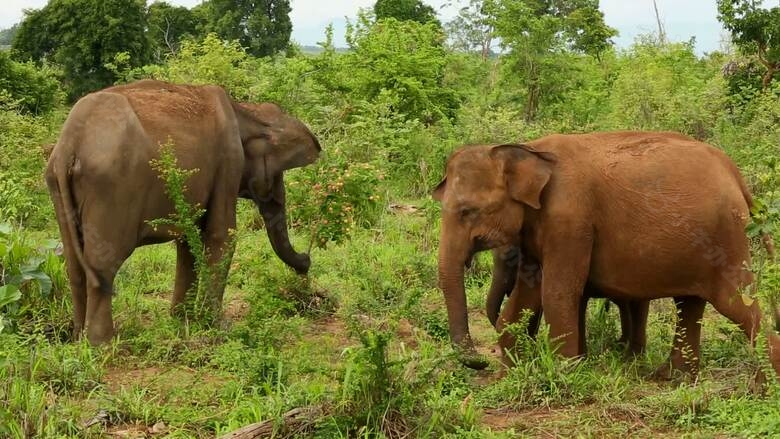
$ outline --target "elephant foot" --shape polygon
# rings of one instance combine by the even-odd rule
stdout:
[[[186,308],[183,302],[173,303],[172,302],[170,310],[170,315],[174,318],[181,320],[184,320],[186,316]]]
[[[89,342],[92,346],[97,346],[105,344],[111,341],[113,337],[113,328],[108,330],[104,329],[96,330],[89,328],[87,332],[87,338]]]
[[[681,364],[676,364],[672,361],[667,361],[656,369],[651,375],[651,379],[659,381],[671,381],[677,378],[687,378],[694,379],[697,375],[698,369],[698,365],[694,365],[685,363]]]
[[[469,341],[469,345],[462,347],[455,346],[458,360],[460,363],[469,368],[476,370],[482,370],[488,367],[489,363],[485,356],[477,352],[473,345]]]

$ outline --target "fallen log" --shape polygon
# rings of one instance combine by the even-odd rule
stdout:
[[[323,409],[319,406],[308,406],[293,409],[283,414],[282,419],[280,424],[276,424],[273,419],[251,424],[222,436],[218,439],[254,439],[274,437],[281,438],[297,436],[311,429],[321,417],[323,414]]]

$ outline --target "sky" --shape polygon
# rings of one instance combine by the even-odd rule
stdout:
[[[720,48],[726,34],[717,19],[716,0],[657,0],[662,20],[669,39],[673,41],[687,41],[694,36],[696,40],[696,50],[700,53],[710,52]],[[334,24],[336,46],[345,46],[344,33],[345,17],[354,17],[359,7],[371,7],[376,0],[291,0],[293,29],[292,38],[301,45],[313,45],[324,39],[324,29],[330,23]],[[653,10],[652,0],[601,0],[600,6],[605,15],[607,24],[617,29],[620,35],[614,40],[619,47],[629,47],[637,35],[656,31],[657,27]],[[0,28],[6,28],[21,20],[25,8],[39,8],[46,4],[48,0],[0,0]],[[437,9],[443,22],[447,21],[457,14],[460,5],[468,4],[468,0],[425,0],[426,3]],[[200,3],[200,0],[168,0],[171,4],[184,5],[190,7]],[[764,0],[764,6],[780,6],[780,0]],[[454,6],[442,7],[446,3],[454,3]]]

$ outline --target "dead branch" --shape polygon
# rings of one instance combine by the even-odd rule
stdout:
[[[309,406],[307,407],[295,408],[283,414],[281,422],[277,424],[272,420],[267,420],[262,422],[251,424],[234,431],[221,436],[220,439],[254,439],[274,437],[284,438],[297,436],[311,429],[315,424],[323,415],[323,409],[319,406]]]

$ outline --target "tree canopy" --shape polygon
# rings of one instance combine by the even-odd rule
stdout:
[[[747,53],[756,55],[766,71],[763,77],[763,87],[767,88],[775,75],[780,69],[780,7],[775,7],[768,9],[761,6],[762,2],[758,0],[718,0],[719,19],[727,30],[731,32],[732,40],[740,49]]]
[[[374,13],[377,19],[394,18],[400,21],[414,21],[423,24],[431,22],[439,24],[435,10],[430,6],[424,3],[420,0],[377,0],[374,6]]]
[[[482,9],[489,23],[493,24],[496,36],[500,38],[501,45],[510,50],[509,57],[510,64],[522,88],[526,89],[526,119],[531,120],[535,118],[540,103],[546,90],[545,81],[549,81],[552,74],[559,74],[570,67],[564,56],[568,53],[582,53],[599,58],[612,44],[611,38],[617,34],[616,30],[606,25],[603,14],[599,9],[599,0],[485,0]]]
[[[292,23],[289,16],[291,9],[290,0],[210,0],[200,5],[200,12],[206,19],[205,32],[214,32],[222,38],[228,40],[238,40],[242,46],[246,48],[248,53],[257,56],[269,56],[288,48],[292,29]]]
[[[51,0],[45,7],[27,12],[13,41],[13,48],[17,57],[26,60],[54,62],[62,67],[65,81],[70,89],[72,98],[114,83],[115,75],[106,65],[114,61],[117,54],[124,52],[128,54],[130,66],[141,66],[149,61],[149,41],[146,35],[146,9],[144,0]]]
[[[161,59],[163,54],[173,54],[177,52],[182,38],[197,36],[200,23],[199,16],[192,10],[182,6],[175,6],[163,1],[151,3],[147,11],[147,31],[153,54],[157,59]]]

